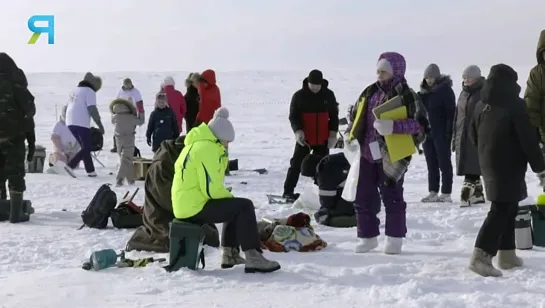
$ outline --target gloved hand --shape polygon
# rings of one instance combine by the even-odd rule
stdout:
[[[28,162],[31,162],[33,159],[35,152],[35,144],[33,143],[29,143],[28,146],[28,151],[27,156],[26,158]]]
[[[152,142],[150,138],[149,137],[146,141],[148,146],[152,147],[150,146],[152,146]]]
[[[373,126],[377,131],[380,135],[385,136],[391,135],[393,133],[393,129],[394,121],[392,120],[382,120],[378,119],[374,121]]]
[[[99,130],[99,131],[101,134],[102,135],[106,134],[105,133],[104,127],[101,125],[100,124],[98,128]]]
[[[345,136],[344,141],[344,150],[346,150],[350,152],[354,152],[358,150],[359,150],[359,146],[360,146],[357,140],[348,141],[348,136]]]
[[[544,187],[545,187],[545,171],[544,171],[537,173],[537,176],[539,180],[539,186]]]
[[[305,135],[303,131],[302,130],[298,130],[293,134],[295,135],[295,139],[297,143],[298,144],[302,146],[306,146]]]
[[[328,143],[328,148],[332,149],[333,148],[334,148],[337,142],[337,132],[335,131],[331,131],[329,132]]]

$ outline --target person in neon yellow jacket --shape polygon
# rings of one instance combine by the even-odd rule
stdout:
[[[236,265],[244,264],[246,273],[263,272],[272,272],[281,268],[278,262],[267,260],[262,254],[257,227],[256,215],[253,203],[250,199],[234,197],[224,184],[225,171],[228,165],[228,157],[227,152],[228,146],[235,138],[235,132],[232,124],[229,119],[228,109],[223,107],[216,110],[212,119],[208,124],[204,123],[190,131],[185,138],[184,147],[175,163],[174,170],[174,178],[171,190],[173,211],[175,218],[198,224],[223,223],[222,237],[221,242],[223,250],[221,266],[225,268],[231,268]],[[247,258],[242,258],[240,254],[239,245]]]

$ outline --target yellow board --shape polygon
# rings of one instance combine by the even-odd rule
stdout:
[[[415,153],[415,144],[412,135],[408,134],[392,134],[387,136],[384,136],[391,162],[396,162],[402,159]],[[374,114],[378,119],[385,120],[403,120],[408,118],[406,106],[401,106],[390,110],[386,111],[379,115]],[[384,103],[387,104],[388,102]]]

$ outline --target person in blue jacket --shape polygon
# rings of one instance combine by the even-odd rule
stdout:
[[[456,107],[456,103],[455,94],[452,88],[453,84],[450,76],[442,75],[438,66],[432,63],[426,69],[419,94],[427,110],[430,127],[430,131],[423,146],[428,172],[428,188],[429,194],[420,201],[425,202],[452,202],[451,198],[453,179],[453,168],[451,160],[451,143],[453,132],[453,124]]]
[[[148,146],[151,146],[154,153],[159,148],[161,143],[166,140],[170,140],[178,138],[180,132],[179,132],[176,115],[172,109],[168,105],[166,95],[164,92],[159,92],[156,97],[155,106],[155,110],[150,115],[146,135]]]

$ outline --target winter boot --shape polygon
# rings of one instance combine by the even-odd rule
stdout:
[[[492,261],[493,256],[479,248],[474,248],[473,253],[470,260],[469,269],[479,275],[486,277],[499,277],[503,276],[502,272],[493,266]]]
[[[120,178],[116,179],[116,183],[115,185],[116,187],[120,187],[123,186],[124,182],[124,180],[122,179],[118,179]]]
[[[476,183],[474,192],[472,196],[470,198],[470,203],[473,204],[480,204],[485,203],[485,199],[483,186],[481,181],[479,179]]]
[[[372,238],[360,238],[358,243],[355,248],[355,252],[358,253],[366,253],[378,247],[378,237],[374,237]]]
[[[440,194],[442,195],[438,196],[438,202],[451,203],[452,203],[451,194]]]
[[[240,250],[237,248],[227,247],[223,247],[223,250],[221,262],[221,267],[222,269],[226,269],[231,268],[237,265],[244,264],[246,262],[244,258],[240,256]]]
[[[245,264],[245,273],[268,273],[276,271],[280,269],[281,267],[279,263],[275,261],[271,261],[267,259],[263,256],[261,252],[260,252],[255,249],[251,249],[244,252],[246,257]]]
[[[429,192],[429,195],[421,199],[421,202],[426,203],[431,203],[440,202],[438,194],[439,193],[431,191],[433,192]]]
[[[476,182],[470,181],[464,181],[461,191],[460,200],[463,205],[467,205],[468,206],[472,204],[471,199],[472,196],[474,196],[476,187]]]
[[[522,267],[523,265],[523,261],[520,257],[516,256],[516,251],[514,250],[500,250],[498,251],[497,260],[497,264],[500,269],[504,270],[508,270],[517,267]]]
[[[402,250],[403,238],[391,237],[387,237],[386,239],[386,243],[384,249],[384,253],[387,254],[393,255],[398,254],[400,254]]]
[[[287,202],[292,203],[296,201],[299,198],[300,194],[298,193],[288,192],[284,192],[282,196]]]
[[[10,212],[9,219],[10,223],[18,223],[23,221],[27,221],[24,216],[25,216],[25,213],[23,213],[23,193],[21,192],[10,191]]]

